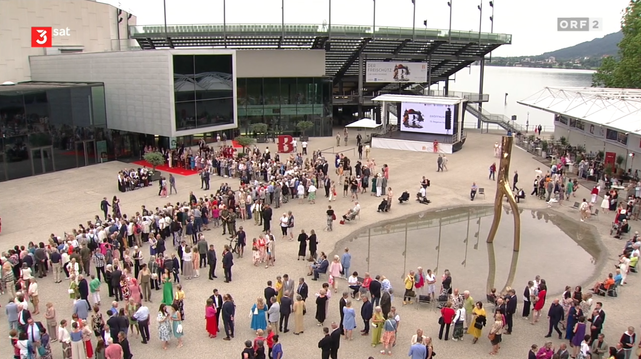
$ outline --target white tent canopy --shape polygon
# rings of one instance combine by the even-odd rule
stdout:
[[[641,90],[635,89],[593,88],[561,88],[545,87],[544,89],[517,103],[545,111],[580,119],[596,125],[606,126],[627,133],[641,134]]]
[[[381,126],[381,124],[377,124],[374,120],[368,118],[364,118],[359,120],[345,126],[345,127],[349,128],[364,129],[369,129],[369,130],[377,128]]]

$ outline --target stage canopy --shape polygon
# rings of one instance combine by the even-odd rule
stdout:
[[[345,126],[345,127],[350,128],[373,129],[374,129],[381,126],[381,124],[377,124],[374,120],[368,118],[364,118],[350,124]]]
[[[398,102],[421,103],[437,104],[446,105],[455,105],[460,103],[465,100],[461,98],[445,97],[426,96],[410,95],[404,95],[386,94],[375,97],[371,101],[386,102]]]

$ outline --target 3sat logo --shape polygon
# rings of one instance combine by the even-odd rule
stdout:
[[[43,48],[52,47],[52,40],[54,36],[71,36],[69,28],[54,29],[51,27],[31,27],[31,47],[38,47]]]

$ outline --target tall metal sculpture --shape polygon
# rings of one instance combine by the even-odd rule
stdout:
[[[511,286],[515,276],[518,259],[518,253],[520,249],[520,233],[521,229],[520,214],[509,180],[509,171],[513,141],[513,136],[503,136],[501,150],[497,184],[497,188],[494,205],[494,212],[493,221],[488,234],[487,245],[489,264],[489,271],[487,285],[487,293],[489,293],[494,284],[496,268],[496,262],[493,244],[498,228],[501,219],[503,206],[502,202],[505,196],[511,208],[511,212],[514,218],[514,231],[513,254],[511,263],[506,282],[506,287]]]
[[[487,239],[487,243],[493,243],[501,219],[502,211],[502,201],[505,196],[511,208],[514,219],[514,238],[513,251],[519,251],[520,247],[520,212],[509,182],[509,171],[513,141],[513,136],[503,136],[501,150],[496,194],[494,204],[494,218]]]

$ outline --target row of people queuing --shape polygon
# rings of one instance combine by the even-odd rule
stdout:
[[[146,187],[151,185],[151,174],[147,168],[140,168],[136,169],[127,169],[119,171],[117,176],[118,184],[118,188],[120,192],[125,192],[134,190],[140,188]]]

